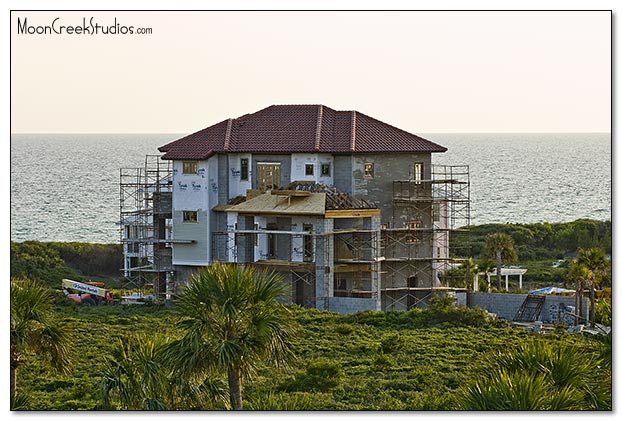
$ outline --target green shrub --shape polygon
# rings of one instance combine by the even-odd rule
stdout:
[[[313,394],[305,392],[283,393],[276,394],[271,392],[267,395],[260,396],[250,399],[248,403],[244,405],[244,409],[255,411],[302,411],[313,410],[316,405],[316,396]]]
[[[523,344],[488,357],[487,361],[479,368],[477,376],[458,393],[458,407],[465,410],[594,410],[611,409],[611,386],[602,381],[608,370],[599,370],[600,360],[591,353],[577,347],[561,343],[553,344],[541,340]]]
[[[381,340],[380,345],[380,351],[383,353],[393,353],[397,351],[402,348],[404,344],[404,340],[399,333],[393,333],[384,336]]]
[[[346,336],[353,332],[353,330],[354,330],[352,326],[348,324],[339,324],[335,329],[335,331],[341,335],[342,335]]]
[[[387,355],[383,354],[378,354],[375,358],[373,362],[373,366],[375,370],[386,370],[390,368],[394,365],[394,361]]]
[[[319,358],[309,363],[304,373],[298,375],[290,384],[286,386],[286,391],[314,391],[325,392],[339,385],[343,376],[342,368],[340,363],[324,358]]]
[[[606,326],[611,326],[612,320],[612,311],[611,306],[605,299],[601,299],[596,301],[595,310],[595,321]]]

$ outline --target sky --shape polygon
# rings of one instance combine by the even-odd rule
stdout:
[[[609,132],[611,127],[611,13],[607,11],[269,11],[16,11],[11,13],[10,46],[10,129],[12,133],[190,133],[229,118],[234,118],[276,104],[321,104],[339,110],[356,110],[413,133],[452,132]],[[47,26],[81,26],[92,21],[103,26],[133,27],[135,34],[36,34]],[[32,33],[20,33],[18,23],[27,27]],[[138,28],[148,28],[149,34],[138,34]]]

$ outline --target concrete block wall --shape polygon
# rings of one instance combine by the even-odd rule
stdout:
[[[380,309],[376,299],[364,298],[340,297],[328,297],[325,310],[337,312],[341,314],[351,314],[362,311],[368,310],[379,311]]]
[[[489,312],[496,314],[499,319],[512,320],[528,294],[482,293],[473,292],[471,293],[457,293],[456,298],[457,304],[466,305],[469,303],[469,307],[473,308],[478,307],[484,309]],[[543,308],[540,315],[539,320],[545,323],[558,323],[559,309],[560,302],[566,306],[574,306],[574,296],[546,296]],[[584,297],[584,308],[587,309],[590,301]]]

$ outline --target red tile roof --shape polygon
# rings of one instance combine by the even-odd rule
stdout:
[[[305,152],[336,153],[429,152],[446,152],[446,148],[420,137],[397,128],[356,111],[337,111],[322,105],[274,105],[259,111],[233,119],[226,120],[158,148],[164,154],[163,159],[177,160],[181,159],[204,160],[217,153],[236,152],[267,153],[288,153]]]

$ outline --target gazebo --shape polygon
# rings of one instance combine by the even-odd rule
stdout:
[[[509,289],[509,276],[514,276],[518,275],[519,279],[519,289],[522,289],[522,277],[528,270],[517,266],[511,266],[509,267],[501,267],[501,276],[505,276],[505,290],[508,291]],[[476,274],[474,278],[473,287],[473,291],[479,291],[479,275],[486,275],[487,279],[488,289],[490,289],[490,282],[491,276],[496,276],[496,269],[495,271],[487,272],[486,273],[482,272]]]

